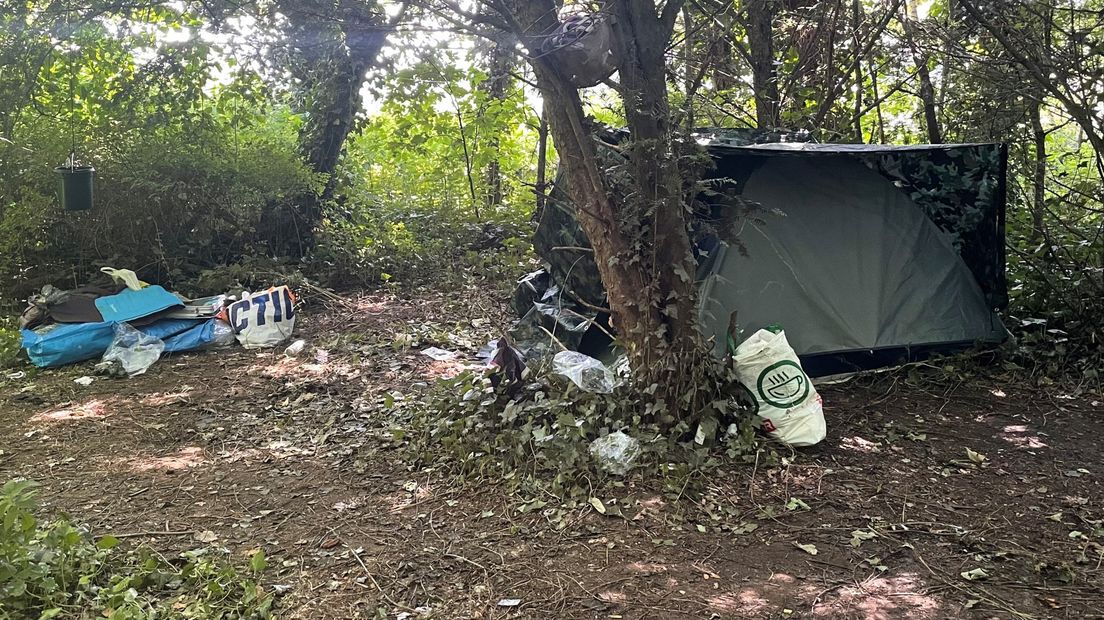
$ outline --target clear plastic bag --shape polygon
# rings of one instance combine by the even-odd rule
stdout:
[[[635,466],[637,460],[642,452],[640,441],[620,431],[616,431],[598,439],[591,443],[589,451],[598,463],[599,468],[616,475],[624,475]]]
[[[144,334],[126,323],[116,323],[114,327],[115,336],[102,358],[102,363],[117,363],[127,375],[131,377],[142,374],[159,359],[166,346],[161,339]]]
[[[554,372],[568,378],[584,391],[607,394],[612,392],[615,384],[615,377],[613,372],[600,361],[581,353],[573,351],[561,351],[554,356],[553,361]]]
[[[235,345],[237,342],[233,328],[228,322],[220,319],[214,319],[214,323],[212,331],[212,341],[207,346],[210,348],[221,348]]]

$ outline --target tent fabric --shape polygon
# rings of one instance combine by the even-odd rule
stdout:
[[[739,236],[740,252],[723,246],[702,289],[701,324],[706,336],[715,336],[719,354],[723,352],[730,312],[737,311],[737,325],[748,334],[776,322],[786,328],[792,347],[801,355],[919,345],[1001,339],[1002,333],[975,278],[956,252],[950,240],[903,191],[881,175],[849,157],[768,159],[747,178],[741,196],[762,206]]]
[[[890,145],[814,144],[803,134],[707,128],[693,134],[714,160],[709,193],[698,198],[708,207],[691,224],[703,297],[713,302],[700,315],[707,335],[720,335],[733,309],[746,333],[767,323],[782,323],[812,376],[879,367],[971,347],[980,342],[1001,342],[1007,335],[995,313],[1008,305],[1004,255],[1007,160],[1005,144]],[[547,267],[547,287],[558,287],[555,305],[593,319],[595,306],[608,305],[589,244],[577,222],[562,173],[538,218],[533,247]],[[519,316],[525,316],[543,288],[520,295]],[[600,352],[585,350],[587,339],[579,337],[579,349],[592,355]],[[772,265],[755,263],[759,256],[772,256]]]

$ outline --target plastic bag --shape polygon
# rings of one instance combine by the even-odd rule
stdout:
[[[227,322],[220,319],[213,319],[212,332],[212,340],[207,346],[211,348],[220,348],[234,345],[237,341],[232,326]]]
[[[821,399],[801,367],[797,355],[790,346],[783,331],[759,330],[735,349],[735,367],[738,379],[752,392],[759,406],[760,428],[772,436],[789,445],[801,447],[813,445],[824,439],[826,431]]]
[[[144,282],[139,280],[135,272],[128,269],[115,269],[111,267],[102,267],[100,271],[111,277],[114,282],[123,284],[131,290],[138,291],[149,285]]]
[[[590,444],[589,453],[595,458],[600,468],[610,473],[618,475],[624,475],[634,466],[642,451],[639,441],[632,437],[620,431],[599,438]]]
[[[601,14],[576,13],[564,17],[556,31],[545,38],[541,49],[542,55],[552,54],[559,71],[570,78],[576,88],[584,88],[596,85],[617,71],[612,49],[612,30],[607,19]]]
[[[165,343],[160,339],[143,333],[125,323],[115,323],[114,329],[115,336],[102,358],[102,363],[116,362],[128,376],[136,376],[144,373],[158,360],[165,348]]]
[[[287,286],[278,286],[259,293],[243,293],[242,299],[229,305],[227,309],[228,321],[233,328],[238,341],[246,348],[274,347],[290,338],[294,327],[295,317],[294,307],[295,297]]]
[[[573,351],[561,351],[554,356],[553,361],[554,372],[568,378],[584,391],[607,394],[612,392],[615,384],[615,377],[612,371],[600,361],[581,353]]]

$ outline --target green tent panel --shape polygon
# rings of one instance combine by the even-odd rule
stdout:
[[[772,141],[780,138],[711,130],[697,134],[715,161],[711,191],[700,199],[712,207],[712,215],[694,223],[701,289],[699,323],[705,335],[714,338],[717,355],[725,354],[725,335],[732,313],[745,336],[771,324],[781,324],[810,376],[818,376],[889,366],[1003,340],[1008,336],[996,313],[1007,305],[1004,250],[1006,147],[999,144],[912,145],[908,146],[828,144]],[[594,356],[610,343],[558,325],[559,313],[572,310],[583,316],[606,301],[591,253],[575,249],[588,246],[560,181],[539,222],[533,245],[546,264],[545,288],[555,293],[554,300],[528,280],[514,302],[523,316],[542,294],[540,309],[550,331],[574,338],[565,341]],[[738,219],[734,233],[711,224],[725,220],[731,209],[750,209]]]
[[[724,354],[725,334],[733,311],[738,325],[746,335],[774,323],[782,325],[792,346],[814,376],[854,370],[905,360],[922,351],[960,349],[981,342],[1000,342],[1006,334],[976,279],[953,246],[950,236],[940,231],[911,198],[886,177],[844,153],[812,157],[769,157],[759,163],[742,184],[741,197],[758,207],[741,227],[738,250],[722,242],[702,282],[700,324],[706,336],[714,337],[718,354]]]

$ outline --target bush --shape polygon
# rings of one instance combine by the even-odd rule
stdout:
[[[269,618],[273,599],[264,593],[252,576],[243,576],[232,566],[209,555],[209,549],[186,552],[174,563],[145,549],[121,553],[118,539],[105,535],[94,542],[86,531],[61,518],[43,525],[34,515],[36,484],[25,481],[9,481],[0,488],[0,619],[75,617],[104,617],[116,620],[179,618]],[[264,552],[257,552],[250,561],[254,576],[264,570]]]

